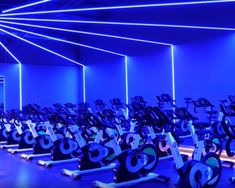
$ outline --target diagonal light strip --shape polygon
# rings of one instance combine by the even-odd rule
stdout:
[[[159,42],[146,40],[133,38],[124,37],[111,35],[95,33],[88,32],[84,32],[84,33],[98,36],[106,37],[110,37],[115,38],[128,40],[140,42],[155,44],[162,45],[173,46],[172,44]],[[123,55],[125,56],[125,71],[126,77],[125,75],[126,83],[126,102],[128,102],[128,78],[127,60],[127,56]],[[40,28],[43,27],[44,29],[44,26],[41,26],[29,24],[25,24],[13,22],[8,22],[0,21],[0,22],[5,23],[13,24],[18,25],[28,26],[33,27],[31,26],[36,26]],[[174,59],[174,55],[172,51],[171,50],[172,64],[172,76],[174,76],[173,71],[174,73],[174,61],[173,63]],[[74,32],[76,33],[80,31],[72,30],[66,30],[59,28],[45,27],[48,29],[61,29],[61,31],[65,31]],[[174,83],[175,85],[174,77],[172,77],[172,83],[173,83],[172,87],[173,99],[175,95],[175,92],[174,87],[175,89]],[[11,27],[5,26],[11,29],[16,29]],[[23,32],[26,30],[22,31],[21,29],[21,32]],[[85,75],[84,73],[83,76]],[[30,33],[32,33],[31,31]],[[61,40],[60,38],[59,40]]]
[[[84,67],[86,66],[82,64],[67,57],[60,54],[49,49],[35,43],[23,38],[12,33],[7,31],[2,28],[0,28],[0,32],[1,31],[9,35],[25,42],[32,45],[33,46],[37,47],[43,50],[55,55],[71,62],[81,66]],[[2,27],[4,27],[4,25],[0,25]],[[83,80],[83,83],[85,83],[85,80]],[[83,91],[84,93],[87,91]],[[83,88],[85,89],[84,85]]]
[[[18,10],[29,7],[44,3],[51,1],[52,0],[44,0],[40,1],[28,4],[13,8],[5,10],[2,11],[2,13],[12,12],[13,11]]]
[[[0,19],[0,23],[5,23],[9,24],[25,26],[30,27],[32,27],[46,29],[61,31],[76,33],[81,34],[91,35],[105,37],[120,39],[125,40],[133,41],[137,42],[141,42],[153,44],[156,44],[170,46],[173,44],[161,42],[148,40],[141,39],[135,38],[126,37],[114,35],[112,35],[100,33],[89,32],[76,30],[66,29],[55,27],[42,26],[42,25],[27,24],[16,22],[9,21],[11,22],[5,21],[1,21]]]
[[[107,53],[117,55],[126,58],[127,56],[123,54],[118,53],[106,50],[99,48],[94,47],[81,44],[70,41],[57,38],[46,35],[38,34],[40,33],[31,32],[29,31],[11,27],[5,25],[1,25],[0,23],[0,26],[6,28],[22,32],[37,36],[47,38],[52,40],[56,40],[57,41],[74,45],[86,47],[94,50],[101,51]],[[85,90],[86,89],[85,82],[85,66],[83,66],[83,90],[84,96],[83,94],[84,101],[84,103],[86,99]],[[128,80],[126,70],[127,72],[126,66],[125,68],[125,80]],[[126,86],[126,98],[128,98],[129,97],[127,92],[128,88]],[[127,66],[127,61],[125,61],[125,65]],[[126,85],[126,82],[125,83]]]
[[[174,49],[172,44],[164,43],[153,41],[146,40],[140,39],[123,37],[119,36],[109,35],[97,33],[86,32],[82,32],[83,34],[87,34],[105,37],[108,37],[122,39],[140,42],[155,44],[160,45],[166,45],[171,47],[172,74],[172,94],[174,100],[175,98],[175,86],[174,67]],[[0,21],[0,23],[7,23],[15,25],[27,26],[41,28],[46,29],[50,29],[64,31],[71,32],[80,33],[80,31],[64,29],[60,28],[47,27],[29,24],[25,24],[21,23],[13,22]],[[5,27],[19,31],[24,32],[35,35],[48,38],[48,36],[24,30],[13,28],[14,27],[5,26]],[[49,37],[49,39],[55,40],[63,42],[77,45],[76,43],[69,41],[67,41],[53,37]],[[128,75],[125,76],[126,80],[126,95],[127,97],[128,95]],[[127,59],[125,55],[123,55],[125,58],[125,71],[127,75]],[[128,100],[126,96],[126,103]]]
[[[13,54],[1,41],[0,44],[7,52],[19,65],[19,105],[21,111],[22,109],[22,64],[16,56],[14,55]]]
[[[101,51],[106,53],[110,53],[111,54],[120,56],[125,57],[125,55],[120,53],[118,53],[111,51],[100,48],[95,47],[79,43],[78,43],[71,41],[58,38],[50,36],[37,33],[28,31],[29,30],[25,30],[14,27],[6,26],[7,25],[2,25],[0,24],[3,27],[14,30],[26,33],[37,36],[49,39],[54,40],[61,42],[70,44],[83,47],[88,48],[94,50]]]
[[[1,21],[0,19],[0,23],[6,23],[16,25],[26,26],[35,27],[39,28],[56,30],[63,31],[78,33],[87,34],[98,36],[115,38],[117,39],[121,39],[139,42],[141,42],[153,44],[170,46],[172,48],[173,46],[172,44],[159,42],[146,40],[141,39],[131,38],[119,36],[111,35],[97,33],[78,31],[74,30],[70,30],[66,29],[49,27],[36,25],[19,23],[15,22],[11,22]],[[66,41],[62,39],[57,39],[59,38],[52,37],[45,35],[40,34],[28,31],[14,28],[13,27],[5,26],[5,27],[19,31],[24,32],[35,35],[48,38],[50,39],[59,41],[71,44],[77,45],[79,44],[70,41]],[[128,102],[128,100],[127,96],[129,95],[128,92],[128,78],[127,71],[128,73],[127,64],[127,60],[126,55],[120,54],[118,54],[125,57],[125,67],[126,77],[125,75],[126,83],[126,102]],[[172,66],[172,89],[173,99],[175,99],[175,87],[174,68],[174,64]],[[174,56],[173,51],[171,50],[172,63],[174,63]],[[116,52],[111,52],[114,53]]]
[[[3,30],[2,28],[0,28],[1,31],[15,37],[16,38],[17,38],[23,41],[39,48],[43,50],[53,54],[69,61],[76,64],[82,66],[86,66],[82,64],[67,57],[60,54],[49,49],[35,43],[23,38],[18,36],[6,31],[7,30]],[[0,24],[1,27],[3,27],[12,29],[16,30],[17,29]]]
[[[0,17],[0,20],[8,20],[27,21],[47,22],[64,23],[72,23],[91,24],[112,25],[131,26],[135,26],[152,27],[160,27],[173,28],[192,29],[198,29],[213,30],[217,30],[234,31],[235,29],[235,28],[227,27],[223,27],[207,26],[203,26],[185,25],[167,24],[163,24],[147,23],[143,23],[125,22],[113,22],[95,21],[91,21],[73,20],[69,20],[51,19],[44,19],[26,18],[18,18],[4,17]]]
[[[205,1],[201,1],[183,2],[167,3],[149,4],[135,5],[117,6],[101,7],[85,8],[73,9],[55,10],[44,11],[26,12],[20,13],[4,14],[0,15],[1,16],[13,16],[26,15],[45,14],[58,13],[73,12],[92,11],[108,10],[123,9],[141,8],[158,7],[174,6],[191,5],[211,4],[218,3],[228,3],[235,2],[235,0],[209,0]]]

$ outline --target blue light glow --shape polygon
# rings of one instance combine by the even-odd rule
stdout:
[[[86,68],[87,67],[83,66],[83,101],[85,104],[86,100],[86,76],[85,78],[86,74],[85,76],[86,72]]]
[[[175,73],[174,58],[174,45],[171,45],[171,56],[172,70],[172,97],[174,101],[176,99],[175,94]]]
[[[114,54],[112,55],[117,55],[122,57],[126,57],[126,55],[114,52],[107,50],[86,45],[65,40],[53,37],[52,37],[45,35],[40,34],[28,31],[15,28],[11,27],[10,27],[3,25],[0,24],[0,26],[11,29],[16,30],[22,32],[28,33],[34,35],[46,38],[58,41],[71,44],[80,46],[88,48],[95,50],[100,51],[107,53]],[[85,65],[79,64],[79,65],[83,66],[83,99],[85,103],[86,100],[86,93],[85,88],[86,90],[85,83]]]
[[[23,38],[13,34],[1,28],[0,29],[1,31],[10,35],[23,41],[30,44],[43,50],[53,54],[69,61],[76,64],[82,66],[86,66],[82,64],[67,57],[60,54],[49,49],[39,45],[35,43]],[[1,27],[9,28],[11,29],[15,29],[4,25],[2,25],[0,24]]]
[[[96,33],[81,31],[66,29],[53,27],[41,26],[42,25],[25,24],[21,23],[13,22],[0,21],[0,23],[6,23],[16,25],[26,26],[39,28],[56,30],[70,32],[84,34],[93,35],[97,36],[114,38],[119,39],[134,41],[139,42],[149,43],[154,44],[171,46],[171,51],[172,71],[172,93],[174,100],[175,98],[175,88],[174,69],[174,48],[172,44],[160,42],[145,40],[141,39],[131,38],[119,36]],[[3,25],[4,27],[16,30],[23,32],[27,32],[27,33],[39,36],[48,38],[50,39],[68,43],[77,45],[79,44],[69,41],[67,41],[53,37],[47,36],[48,35],[43,35],[36,33],[24,30],[18,29]],[[126,55],[117,53],[115,52],[111,52],[112,53],[116,55],[124,56],[125,58],[125,76],[126,84],[125,82],[126,88],[126,102],[128,105],[128,100],[129,96],[128,91],[128,62],[127,64],[128,59]],[[85,74],[84,70],[86,69],[83,69],[83,83],[85,89]],[[86,101],[85,95],[86,97],[85,90],[84,89],[84,101]],[[94,49],[103,51],[105,50],[92,47]],[[106,52],[107,52],[106,50],[104,51]]]
[[[59,13],[72,12],[92,11],[109,10],[120,9],[124,9],[141,8],[158,7],[173,6],[192,5],[210,4],[215,3],[226,3],[235,2],[235,0],[208,0],[206,1],[201,1],[183,2],[167,3],[149,4],[135,5],[117,6],[102,7],[88,8],[72,9],[56,10],[42,11],[28,12],[18,13],[4,14],[0,15],[1,16],[13,16],[26,15],[45,14]]]
[[[19,65],[19,105],[20,105],[19,107],[21,111],[22,109],[22,65],[21,63],[10,51],[1,41],[0,44],[8,53]]]
[[[125,78],[126,92],[126,104],[129,104],[129,92],[128,87],[129,89],[128,82],[128,58],[129,57],[125,56]]]
[[[6,110],[6,84],[4,79],[4,113]]]
[[[129,92],[128,77],[128,56],[125,56],[125,76],[126,90],[126,103],[128,106],[129,102]],[[129,117],[129,110],[130,109],[126,108],[126,117]]]
[[[160,42],[153,41],[140,39],[126,37],[120,36],[103,34],[99,33],[87,32],[74,30],[66,29],[51,27],[36,25],[31,24],[27,24],[12,22],[0,21],[0,23],[6,23],[16,25],[26,26],[47,29],[57,30],[61,31],[77,33],[97,36],[113,38],[139,42],[148,43],[153,44],[171,46],[172,48],[172,44]],[[117,55],[123,56],[125,57],[125,61],[126,85],[126,101],[128,105],[128,100],[129,96],[128,91],[128,74],[127,57],[126,55],[114,52],[109,51],[102,49],[92,47],[88,47],[94,49],[99,50]],[[76,45],[78,45],[79,44],[69,41],[67,41],[53,37],[49,37],[49,36],[36,33],[18,29],[3,25],[5,26],[5,27],[23,32],[27,32],[27,33],[39,36],[48,38],[50,39],[68,43]],[[173,93],[173,97],[175,96],[174,79],[174,77],[172,77],[173,86],[172,87]],[[172,58],[172,63],[174,60],[172,56]],[[174,68],[174,67],[175,66],[171,67]],[[173,70],[172,70],[173,72],[175,71]],[[174,75],[175,74],[171,75],[174,76]]]
[[[6,86],[5,79],[3,76],[3,84],[2,82],[3,86],[3,94],[4,108],[4,113],[6,110],[6,88],[5,84]]]
[[[140,42],[148,43],[152,44],[156,44],[170,46],[173,44],[167,43],[154,41],[141,39],[135,38],[125,37],[121,36],[113,35],[98,33],[82,31],[66,29],[54,27],[40,26],[41,25],[28,24],[13,22],[1,21],[0,19],[0,23],[4,23],[16,25],[26,26],[39,28],[48,29],[54,30],[61,31],[69,32],[82,34],[91,35],[105,37],[113,38],[118,39],[133,41]],[[126,55],[120,54],[115,53],[117,52],[111,52],[114,53],[117,55],[125,56]]]
[[[235,29],[235,28],[225,27],[204,26],[185,25],[164,24],[160,24],[144,23],[125,22],[112,22],[94,21],[89,21],[71,20],[67,20],[49,19],[43,19],[25,18],[18,18],[4,17],[0,17],[0,20],[10,20],[27,21],[48,22],[67,23],[75,23],[94,24],[113,25],[135,26],[152,27],[160,27],[173,28],[192,29],[196,29],[213,30],[217,30],[234,31]],[[43,26],[36,26],[39,28],[47,28],[49,29],[51,27]],[[30,24],[26,24],[33,27],[37,27]],[[64,28],[57,28],[59,30]],[[14,23],[18,23],[16,22],[12,22],[12,24]]]
[[[81,44],[75,43],[76,42],[67,41],[62,39],[46,36],[48,35],[44,35],[28,31],[15,28],[11,27],[10,27],[3,25],[0,24],[0,26],[11,29],[16,30],[22,32],[28,33],[34,35],[47,38],[58,41],[71,44],[76,45],[77,45],[90,48],[94,50],[96,50],[112,54],[124,57],[126,57],[126,55],[113,52],[99,48],[94,47]],[[83,66],[83,101],[86,102],[86,87],[85,83],[86,85],[85,78],[85,65],[84,65],[78,64],[82,66]],[[128,87],[127,85],[126,88]]]
[[[28,31],[27,30],[19,29],[17,28],[4,25],[2,25],[0,24],[3,27],[10,29],[15,30],[26,33],[38,36],[49,39],[59,41],[61,42],[70,44],[83,47],[95,50],[100,51],[107,53],[109,53],[114,55],[123,56],[123,57],[126,55],[118,53],[111,51],[100,48],[95,47],[79,43],[78,43],[71,41],[58,38],[52,37],[50,36],[37,33]],[[0,23],[4,23],[2,22],[0,21]]]
[[[33,6],[44,3],[51,1],[52,0],[43,0],[41,1],[40,1],[28,4],[17,7],[10,9],[8,9],[1,12],[3,13],[12,12],[13,11],[25,8]]]
[[[84,67],[86,66],[73,60],[67,57],[60,54],[49,49],[39,45],[35,43],[21,37],[16,35],[1,28],[0,27],[0,31],[1,31],[9,35],[25,42],[32,45],[33,46],[37,47],[41,49],[57,56],[67,60],[71,62],[81,66]],[[22,98],[21,100],[21,106],[22,104]],[[20,65],[20,69],[21,71],[21,67]],[[1,25],[2,27],[4,26],[2,25]],[[84,85],[83,88],[85,88]],[[84,93],[86,92],[84,91],[83,91]]]

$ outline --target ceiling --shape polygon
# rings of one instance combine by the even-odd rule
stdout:
[[[162,24],[189,25],[202,26],[227,27],[231,27],[235,28],[235,3],[231,2],[230,3],[204,4],[196,5],[174,6],[144,8],[92,11],[45,14],[38,15],[11,16],[14,17],[26,18],[49,19],[85,20],[94,21],[121,22],[155,23]],[[162,27],[154,27],[111,25],[80,23],[61,23],[30,21],[13,21],[20,23],[40,25],[92,32],[114,35],[165,42],[175,44],[185,44],[196,40],[200,40],[232,34],[231,32],[225,31],[189,29]],[[65,32],[14,25],[4,23],[5,25],[59,38],[81,43],[106,49],[121,52],[125,54],[132,53],[130,46],[137,43],[128,41],[82,34],[76,34]],[[132,5],[174,2],[187,2],[188,0],[137,0],[52,0],[46,3],[16,11],[13,13],[21,12],[25,12],[66,9],[98,7],[115,6]],[[61,48],[61,43],[52,41],[45,40],[40,37],[5,28],[6,30],[43,46],[51,47],[53,49],[66,55],[71,56],[71,51],[76,54],[72,57],[79,59],[80,47],[75,47],[71,48],[71,45],[66,45],[66,48]],[[19,40],[13,40],[11,36],[4,34],[0,32],[0,40],[5,44],[15,53],[24,60],[25,63],[34,63],[39,64],[36,60],[32,61],[33,58],[29,58],[28,54],[22,53],[24,51],[29,51],[32,46],[24,44]],[[38,0],[0,0],[0,10],[5,10],[33,2]],[[37,53],[38,59],[45,56],[45,51],[38,49],[33,49],[34,53]],[[0,60],[4,58],[5,53],[0,53]],[[57,61],[52,63],[60,65],[65,63]],[[46,64],[50,64],[48,61],[42,61]]]

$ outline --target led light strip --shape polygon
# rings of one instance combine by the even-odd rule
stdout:
[[[53,51],[49,49],[39,45],[23,38],[18,36],[6,31],[7,30],[0,29],[1,30],[6,33],[9,34],[10,34],[15,37],[24,41],[30,44],[46,51],[53,54],[63,58],[71,62],[81,66],[85,66],[85,65],[71,59],[58,53]],[[18,31],[25,32],[33,35],[41,36],[42,38],[42,36],[38,34],[38,35],[35,33],[33,34],[33,32],[29,32],[24,30],[22,30],[15,28],[0,24],[0,27],[2,27]],[[44,38],[46,38],[45,35]]]
[[[21,63],[10,51],[1,41],[0,44],[8,53],[19,65],[19,107],[21,111],[22,109],[22,65]]]
[[[55,30],[60,31],[70,32],[82,34],[92,35],[104,37],[108,37],[118,39],[120,39],[132,41],[141,42],[153,44],[163,45],[170,46],[171,48],[172,74],[172,96],[174,100],[175,98],[175,87],[174,68],[174,53],[173,45],[168,43],[159,42],[146,40],[133,38],[118,36],[114,35],[110,35],[98,33],[88,32],[73,30],[59,28],[42,26],[38,25],[28,24],[19,23],[15,22],[11,22],[1,21],[0,19],[0,23],[5,23],[9,24],[25,26],[32,27],[47,29]],[[59,41],[71,44],[77,45],[79,44],[69,41],[67,41],[53,37],[48,36],[46,35],[42,35],[37,33],[31,32],[25,30],[17,29],[12,27],[6,26],[4,26],[4,27],[12,29],[23,32],[27,32],[27,33],[39,36],[48,38],[50,39]],[[128,87],[126,83],[126,102],[128,102]],[[114,52],[110,52],[113,54],[122,56],[126,57],[126,55]],[[96,50],[101,50],[105,52],[107,52],[107,50],[101,49],[96,48]],[[126,73],[128,72],[126,65],[125,68]],[[125,57],[125,65],[127,61],[127,60]],[[93,47],[89,47],[93,49],[95,48]],[[126,74],[126,80],[128,79]]]
[[[61,39],[54,37],[50,36],[37,33],[28,31],[27,30],[19,29],[17,28],[4,25],[2,25],[0,24],[0,26],[10,29],[26,33],[37,36],[49,39],[58,41],[74,45],[83,47],[95,50],[100,51],[107,53],[108,53],[120,56],[125,57],[125,55],[120,53],[118,53],[111,51],[100,48],[95,47],[79,43],[74,42],[72,41]],[[0,20],[0,23],[5,23],[7,22],[1,22]],[[14,24],[17,25],[19,24]]]
[[[126,96],[129,96],[129,87],[128,83],[129,85],[128,74],[128,56],[125,56],[125,75],[126,81],[125,79],[126,92]],[[126,111],[126,117],[129,117],[129,110],[127,106]],[[125,101],[128,106],[129,103],[129,99],[130,98],[126,97],[126,101]]]
[[[81,66],[84,67],[86,66],[73,60],[67,57],[60,54],[49,49],[35,43],[21,37],[16,35],[1,28],[0,27],[0,31],[1,31],[9,35],[25,42],[32,45],[33,46],[34,46],[48,52],[64,59],[76,64]],[[83,84],[85,81],[86,80],[83,80]],[[4,26],[2,25],[1,25],[2,27]],[[83,88],[85,88],[84,85]],[[84,93],[86,92],[85,90]]]
[[[3,25],[0,24],[1,27],[2,25],[2,27],[18,31],[26,33],[33,35],[42,37],[61,42],[70,44],[84,47],[99,51],[101,51],[107,53],[114,54],[112,55],[117,55],[122,57],[126,57],[126,55],[114,52],[108,50],[100,49],[102,48],[97,48],[95,47],[82,44],[70,41],[57,38],[46,35],[43,35],[38,33],[32,32],[25,30],[20,29],[7,26]],[[85,89],[86,89],[85,84],[85,68],[83,68],[83,95],[84,93],[83,97],[85,103],[86,100]],[[127,90],[126,89],[126,99],[128,99],[129,98]],[[127,77],[124,78],[127,80]],[[125,88],[127,89],[127,87]],[[126,64],[126,61],[125,62]],[[125,70],[126,72],[126,69]]]
[[[51,1],[52,0],[43,0],[41,1],[40,1],[28,4],[17,7],[10,9],[8,9],[1,12],[3,13],[12,12],[13,11],[25,8],[33,6],[44,3]]]
[[[82,34],[98,36],[102,37],[106,37],[118,39],[133,41],[137,42],[141,42],[153,44],[156,44],[170,46],[173,44],[167,43],[154,41],[141,39],[136,38],[126,37],[116,35],[112,35],[100,33],[96,33],[92,32],[82,31],[76,30],[66,29],[55,27],[41,26],[43,25],[26,24],[17,22],[7,21],[1,21],[1,19],[0,18],[0,23],[4,23],[8,24],[24,26],[31,27],[46,29],[48,29],[52,30],[68,32]],[[121,54],[124,56],[126,55]]]
[[[227,27],[223,27],[205,26],[201,26],[187,25],[183,25],[165,24],[145,23],[126,22],[113,22],[95,21],[91,21],[73,20],[68,20],[50,19],[44,19],[26,18],[18,18],[4,17],[0,17],[0,20],[7,20],[26,21],[48,22],[63,23],[72,23],[91,24],[112,25],[131,26],[135,26],[152,27],[160,27],[173,28],[192,29],[196,29],[213,30],[217,30],[234,31],[235,29],[235,28]]]
[[[1,16],[14,16],[25,15],[44,14],[58,13],[73,12],[92,11],[112,10],[123,9],[141,8],[158,7],[174,6],[191,5],[193,5],[209,4],[218,3],[228,3],[235,2],[235,0],[211,0],[206,1],[201,1],[183,2],[167,3],[149,4],[135,5],[117,6],[102,7],[90,8],[69,9],[59,10],[40,11],[30,12],[17,13],[5,14],[0,15]]]
[[[99,51],[116,55],[126,58],[126,55],[110,51],[99,48],[94,47],[81,44],[70,41],[65,40],[53,37],[47,36],[49,35],[44,35],[33,32],[32,32],[25,30],[20,29],[11,27],[4,25],[2,25],[0,24],[2,27],[18,31],[34,35],[46,38],[53,40],[59,41],[65,43],[76,45],[88,48]],[[86,97],[85,90],[86,89],[85,84],[85,67],[83,64],[83,94],[84,102],[86,101]],[[127,101],[129,97],[128,94],[128,89],[126,86],[126,99]],[[125,58],[125,63],[127,67],[127,62]],[[125,80],[127,80],[129,79],[125,76]],[[127,70],[125,67],[125,69],[126,72]],[[125,71],[125,73],[126,76],[127,74]],[[127,81],[126,82],[127,84]]]
[[[67,60],[78,65],[82,66],[82,67],[86,65],[79,63],[76,61],[71,59],[56,52],[42,46],[28,40],[16,35],[9,32],[1,28],[0,29],[1,31],[10,35],[23,41],[30,44],[43,50],[55,55]],[[12,27],[10,27],[0,24],[0,27],[10,28]]]
[[[176,99],[175,92],[175,70],[174,66],[175,68],[174,63],[174,45],[171,45],[171,58],[172,66],[171,64],[172,72],[172,98],[175,102]]]
[[[125,79],[126,83],[125,86],[126,84],[126,96],[129,96],[129,92],[128,87],[129,89],[128,82],[128,58],[129,57],[125,56],[125,73],[126,81]],[[129,99],[130,98],[126,97],[126,104],[129,104]]]
[[[6,102],[5,89],[5,79],[1,74],[0,77],[0,83],[3,84],[3,97],[4,109],[4,113],[6,110]]]
[[[128,56],[124,56],[125,66],[125,98],[126,104],[129,104],[129,94],[128,79]],[[83,81],[84,81],[83,83],[84,91],[86,90],[85,75],[86,71],[86,67],[84,65],[83,70]],[[84,103],[86,100],[86,96],[84,92]],[[126,108],[127,112],[127,118],[128,116],[128,108]]]
[[[86,68],[87,67],[83,66],[83,71],[82,69],[83,77],[83,101],[85,104],[86,100],[86,76],[85,78],[86,72]]]
[[[4,83],[3,84],[4,98],[4,113],[6,110],[6,87],[5,78],[3,78]],[[20,81],[19,80],[19,82],[20,82]]]
[[[172,71],[172,96],[175,101],[175,87],[174,68],[174,49],[172,44],[168,43],[159,42],[147,40],[132,38],[120,36],[113,35],[109,35],[100,33],[87,32],[74,30],[60,28],[43,26],[39,25],[27,24],[15,22],[11,22],[3,21],[0,20],[0,23],[5,23],[9,24],[25,26],[30,27],[34,27],[38,28],[55,30],[60,31],[70,32],[82,34],[98,36],[119,39],[127,40],[131,41],[148,43],[153,44],[170,46],[171,48],[171,53]],[[53,36],[53,40],[57,40],[61,41],[63,39],[56,39]],[[128,96],[128,88],[126,88],[126,96]],[[25,32],[25,30],[19,30],[18,28],[18,32],[19,31]],[[128,97],[126,97],[126,102],[128,102]],[[121,54],[117,54],[120,55],[121,55],[125,57],[125,55]],[[9,28],[15,29],[16,28],[8,27]],[[29,33],[34,33],[32,32],[26,31]],[[127,62],[127,59],[125,59],[125,62]],[[42,36],[46,36],[44,35],[39,35]],[[113,52],[111,53],[115,53],[117,52]],[[127,81],[127,77],[126,75],[126,79]],[[70,44],[71,42],[71,41],[69,42]],[[38,33],[37,35],[39,36]],[[51,38],[52,40],[52,37],[50,37]],[[74,43],[73,41],[72,44]],[[36,34],[35,32],[34,34]],[[67,42],[69,41],[65,41]],[[127,73],[127,70],[126,71]]]
[[[4,86],[3,84],[4,88],[3,86],[4,94],[4,113],[6,110],[6,86],[5,77],[4,79]],[[20,82],[20,81],[19,80],[19,82]],[[20,98],[20,97],[19,96],[19,98]]]

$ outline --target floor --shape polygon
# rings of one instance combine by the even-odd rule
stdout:
[[[80,187],[84,188],[88,188],[92,187],[94,181],[97,180],[105,182],[111,182],[113,177],[112,171],[110,171],[83,176],[80,180],[73,180],[60,174],[61,168],[76,169],[76,163],[68,165],[55,166],[51,168],[47,169],[36,164],[36,159],[33,161],[26,161],[18,156],[16,155],[10,154],[5,151],[0,150],[0,188],[40,188],[44,187],[57,188],[76,188]],[[176,180],[177,174],[173,167],[173,162],[171,158],[166,160],[161,160],[158,166],[154,172],[167,176],[171,179],[169,183],[164,183],[153,181],[140,184],[131,187],[137,188],[141,188],[143,187],[148,188],[152,187],[165,188],[173,187],[173,185]],[[235,169],[223,168],[223,172],[221,180],[218,187],[234,188],[235,184],[231,184],[228,180],[228,177],[235,175]]]

